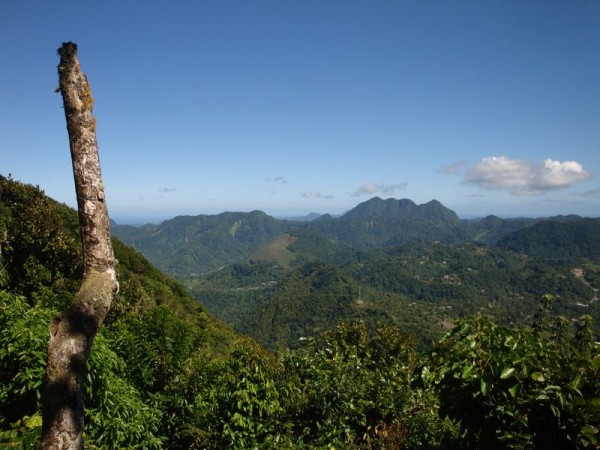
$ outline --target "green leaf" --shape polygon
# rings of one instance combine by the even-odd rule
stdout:
[[[481,392],[485,397],[488,393],[488,386],[484,379],[482,378],[480,381],[480,390]]]
[[[516,397],[517,392],[519,385],[518,383],[509,388],[509,392],[510,394],[513,398]]]
[[[472,366],[465,366],[462,372],[461,377],[462,379],[466,379],[470,377],[472,372],[473,368]]]
[[[596,441],[596,436],[598,433],[598,428],[591,425],[586,425],[588,426],[584,426],[581,430],[581,432],[589,441],[595,443]]]
[[[582,378],[582,374],[581,373],[577,373],[577,374],[574,379],[573,379],[569,385],[574,389],[579,389],[579,388],[581,385]]]
[[[431,373],[429,368],[428,366],[424,366],[422,370],[421,375],[422,379],[426,381],[429,381]]]
[[[502,372],[500,376],[501,379],[506,379],[512,376],[515,371],[515,368],[511,367],[507,368],[505,368]]]
[[[543,374],[539,372],[534,372],[531,374],[531,378],[535,381],[540,382],[544,382],[545,380],[545,378]]]
[[[24,417],[25,423],[27,429],[32,429],[43,426],[42,425],[42,416],[37,413],[30,417],[26,416]]]
[[[515,350],[515,349],[517,346],[518,342],[511,336],[510,336],[506,338],[504,342],[504,346],[511,348],[511,350]]]

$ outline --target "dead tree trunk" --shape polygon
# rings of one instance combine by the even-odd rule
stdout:
[[[50,337],[43,393],[43,417],[42,444],[44,449],[83,449],[84,410],[83,404],[86,364],[96,335],[110,307],[114,293],[118,290],[108,215],[101,176],[96,136],[96,122],[92,112],[93,99],[87,79],[80,69],[76,44],[68,42],[62,45],[58,52],[60,56],[59,72],[59,90],[62,94],[69,138],[75,182],[84,259],[84,270],[81,286],[76,298],[69,308],[54,319],[50,327]]]

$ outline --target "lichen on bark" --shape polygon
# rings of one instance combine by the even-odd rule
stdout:
[[[43,409],[42,445],[44,449],[83,449],[84,412],[83,403],[86,364],[91,351],[94,339],[110,307],[114,293],[118,291],[109,220],[102,181],[96,136],[96,121],[92,111],[94,102],[87,78],[80,69],[76,43],[69,42],[63,44],[57,51],[60,56],[59,73],[59,91],[62,95],[72,160],[78,207],[83,253],[84,270],[80,289],[75,300],[65,311],[54,318],[50,326],[50,335],[42,401]]]

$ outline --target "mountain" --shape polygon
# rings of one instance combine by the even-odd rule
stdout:
[[[600,254],[600,219],[582,219],[576,216],[566,216],[538,222],[528,227],[513,232],[506,235],[498,241],[497,246],[533,257],[551,259],[597,258]]]
[[[500,327],[484,316],[501,317],[503,307],[517,318],[526,318],[533,302],[522,293],[554,292],[557,305],[598,318],[597,290],[600,279],[599,261],[577,261],[578,267],[529,257],[501,248],[474,244],[415,241],[399,246],[356,250],[336,247],[330,240],[306,228],[286,232],[268,243],[274,260],[245,261],[193,278],[209,303],[229,305],[237,326],[273,349],[302,347],[275,357],[252,340],[235,335],[186,294],[181,286],[154,268],[142,255],[114,239],[120,290],[97,337],[87,366],[85,410],[85,441],[88,448],[368,448],[489,448],[505,438],[515,448],[532,442],[540,448],[593,447],[597,444],[598,351],[588,315],[579,322],[540,313],[534,329]],[[76,294],[81,276],[81,252],[75,211],[48,198],[39,189],[0,177],[0,423],[0,448],[33,448],[41,435],[40,392],[51,320]],[[597,233],[595,222],[581,227],[542,229],[538,234],[555,233],[566,244],[579,233]],[[454,326],[430,353],[418,355],[411,332],[425,345]],[[453,326],[460,309],[480,313]],[[472,441],[470,435],[481,435],[481,429],[493,437]],[[572,300],[594,296],[585,306]],[[301,261],[319,256],[333,262]],[[237,237],[241,223],[227,231]],[[287,269],[277,259],[288,256]],[[526,369],[514,371],[515,360]],[[519,415],[519,429],[510,428]],[[476,361],[465,369],[464,359]],[[546,430],[568,430],[559,435]],[[570,394],[557,398],[556,390]],[[556,428],[557,416],[564,426]]]
[[[323,236],[310,230],[302,228],[298,228],[279,236],[262,248],[250,255],[246,260],[251,263],[276,263],[286,268],[295,267],[309,262],[320,261],[329,261],[335,258],[340,248]]]
[[[532,225],[542,219],[522,218],[517,218],[503,219],[491,214],[481,219],[476,219],[467,221],[463,221],[462,228],[463,237],[465,241],[471,241],[488,245],[493,245],[504,236],[508,234]]]
[[[156,224],[148,224],[140,227],[113,224],[113,234],[145,255],[151,262],[164,271],[181,279],[190,275],[211,272],[228,265],[244,261],[276,262],[286,267],[294,267],[310,261],[329,261],[339,249],[350,248],[364,250],[402,245],[421,240],[456,244],[474,242],[492,246],[505,236],[547,219],[516,218],[504,219],[494,216],[473,220],[460,220],[456,213],[435,200],[419,205],[408,199],[383,199],[376,197],[357,205],[339,218],[325,214],[308,221],[294,221],[277,219],[259,211],[245,212],[227,212],[215,215],[181,216]],[[583,220],[577,216],[559,216],[551,220],[567,224]]]
[[[142,253],[160,268],[168,273],[179,276],[216,270],[225,265],[241,261],[280,235],[296,227],[295,223],[276,219],[260,211],[253,211],[248,213],[236,212],[227,212],[216,215],[180,216],[157,225],[150,224],[139,227],[118,225],[113,227],[113,234]]]
[[[395,220],[418,219],[437,220],[451,223],[458,224],[460,220],[456,214],[436,200],[432,200],[425,204],[417,205],[412,201],[408,199],[402,199],[398,200],[392,198],[384,200],[378,197],[375,197],[356,206],[341,217],[341,221],[348,221],[360,219],[378,219]]]
[[[461,240],[461,222],[457,215],[437,201],[433,200],[425,204],[417,205],[409,199],[383,199],[376,197],[358,205],[339,218],[321,218],[306,225],[308,229],[324,235],[340,246],[364,249],[392,245],[396,245],[418,239],[437,240],[448,242],[455,242]]]
[[[244,212],[227,212],[215,215],[181,216],[157,224],[148,224],[140,227],[113,224],[113,234],[142,253],[158,267],[170,274],[181,277],[191,274],[214,271],[223,266],[248,259],[268,260],[273,258],[273,252],[278,249],[278,258],[284,265],[289,258],[304,262],[320,259],[322,251],[334,245],[345,247],[370,248],[397,244],[417,239],[427,239],[454,242],[461,239],[461,222],[455,213],[434,200],[422,205],[417,205],[410,200],[383,199],[376,197],[358,205],[339,218],[326,214],[304,222],[275,219],[260,211]],[[307,241],[314,240],[320,235],[321,244],[312,243],[313,256],[307,253]],[[306,230],[299,241],[282,235],[286,233],[303,233],[297,230]],[[296,255],[283,254],[295,242]]]
[[[302,216],[282,217],[281,219],[289,221],[304,222],[309,222],[317,219],[322,216],[322,214],[316,213],[309,213],[308,215]]]

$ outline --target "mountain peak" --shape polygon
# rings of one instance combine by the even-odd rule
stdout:
[[[344,220],[381,218],[398,219],[404,219],[415,218],[437,220],[452,222],[459,222],[458,216],[451,210],[442,205],[439,201],[433,200],[424,204],[418,205],[409,199],[399,199],[389,198],[384,200],[379,197],[374,197],[362,203],[361,203],[346,213],[342,218]]]

